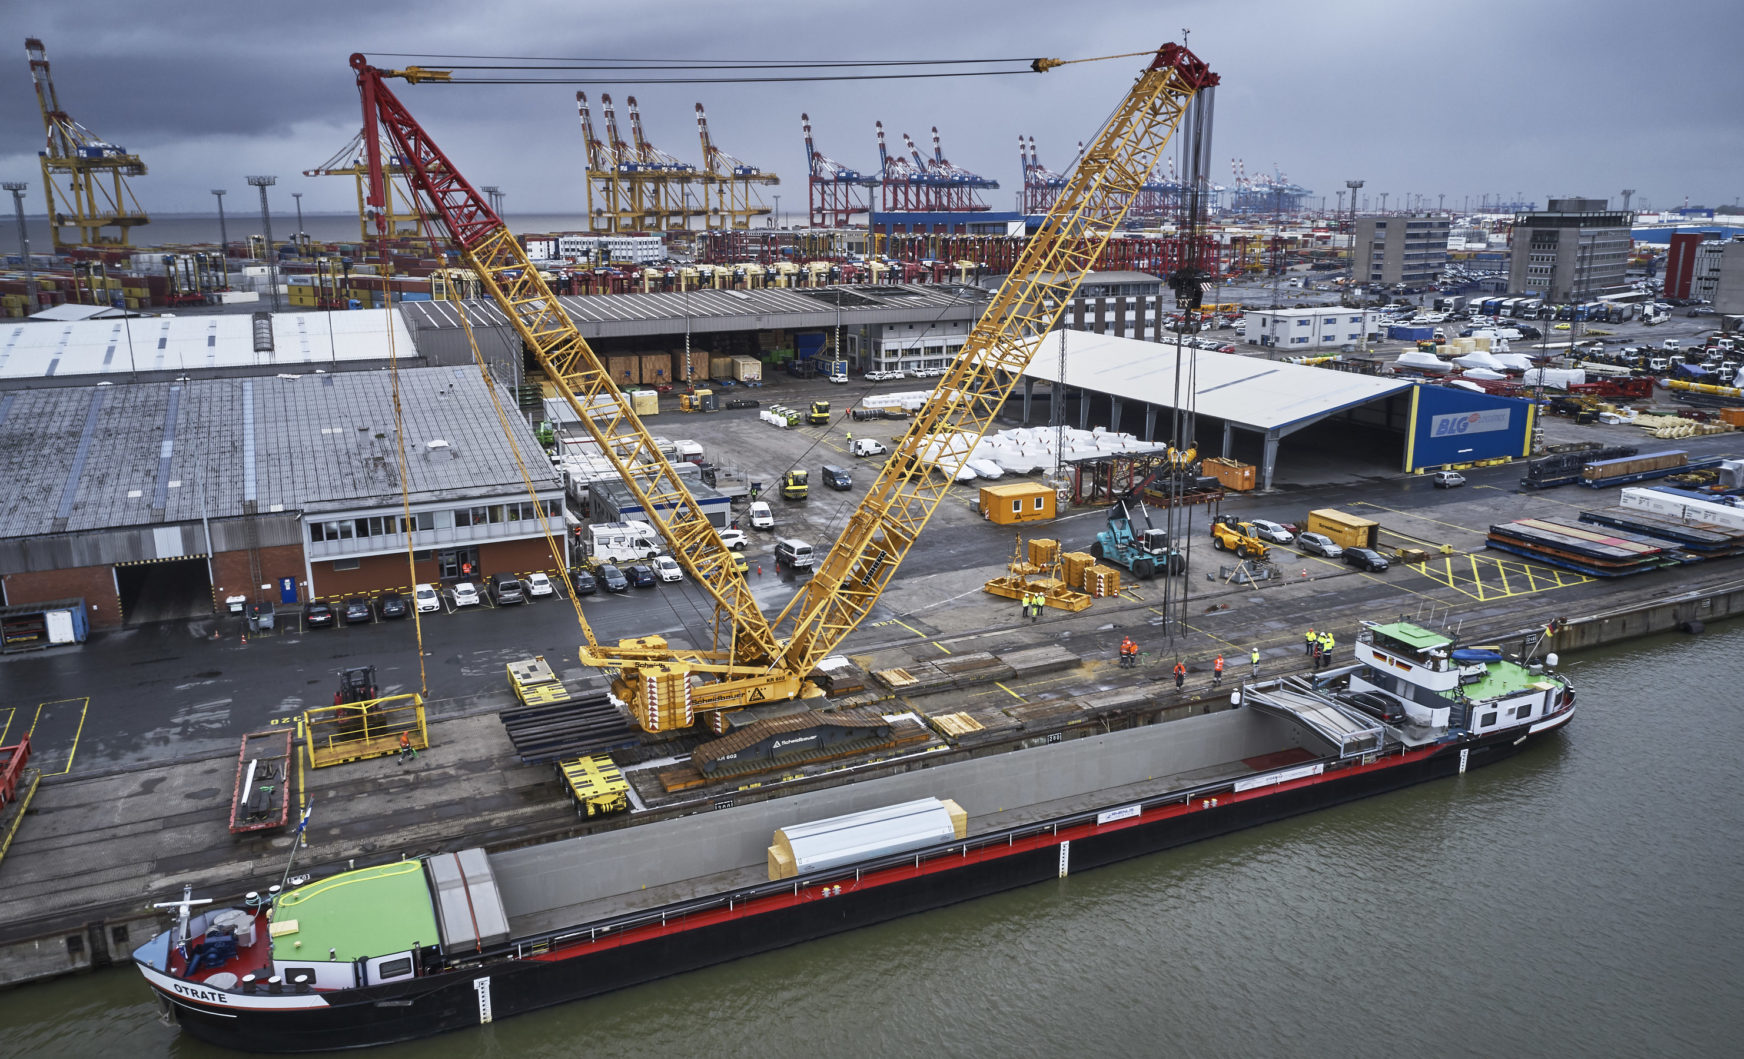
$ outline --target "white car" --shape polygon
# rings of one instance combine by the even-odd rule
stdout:
[[[654,558],[651,564],[658,579],[663,582],[676,582],[684,580],[684,574],[681,566],[673,557],[664,555]]]
[[[1258,537],[1277,544],[1290,544],[1295,538],[1293,533],[1280,524],[1267,520],[1255,519],[1249,521]]]
[[[532,597],[553,595],[554,589],[548,575],[542,572],[535,572],[528,575],[524,580],[528,595]]]
[[[884,444],[874,439],[861,437],[853,440],[850,447],[851,453],[857,457],[864,457],[885,454],[890,450]]]
[[[417,613],[429,613],[441,610],[440,598],[435,586],[428,584],[420,584],[415,587],[414,598]]]
[[[890,372],[882,370],[867,371],[864,376],[867,381],[884,381],[890,379],[892,376]]]
[[[743,551],[748,545],[748,539],[743,531],[735,528],[730,528],[719,531],[719,536],[723,544],[729,549]]]
[[[467,581],[462,581],[448,587],[447,592],[451,605],[457,608],[478,605],[480,601],[480,595],[477,585]]]
[[[771,529],[775,524],[771,507],[766,501],[755,501],[750,504],[748,514],[752,527],[760,529]]]

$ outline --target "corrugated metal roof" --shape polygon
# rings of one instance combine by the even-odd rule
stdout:
[[[767,329],[826,326],[836,320],[835,291],[842,291],[841,321],[846,324],[929,321],[952,309],[969,320],[978,316],[992,292],[951,284],[851,285],[811,288],[768,288],[750,291],[703,290],[677,293],[562,296],[557,300],[585,337],[682,331],[687,317],[696,327],[711,330]],[[401,308],[411,327],[421,330],[461,328],[460,311],[452,301],[404,302]],[[510,325],[495,301],[479,299],[461,303],[473,328]]]
[[[1409,389],[1407,382],[1185,347],[1067,329],[1066,334],[1066,385],[1169,408],[1175,399],[1177,371],[1194,380],[1197,413],[1260,431],[1285,430],[1307,425],[1336,412]],[[1051,355],[1037,356],[1025,372],[1025,377],[1054,382],[1059,374],[1059,357]]]
[[[10,393],[0,431],[0,460],[8,469],[10,487],[0,499],[0,537],[194,521],[243,515],[245,499],[256,499],[259,511],[335,510],[393,503],[399,497],[399,474],[392,430],[391,380],[386,372],[344,372],[320,375],[32,389]],[[400,371],[408,472],[413,503],[503,494],[521,489],[520,472],[476,369],[423,368]],[[518,447],[536,485],[545,491],[558,485],[541,448],[520,416],[509,417]],[[449,445],[433,452],[426,444],[439,438]]]
[[[392,326],[392,344],[397,356],[415,356],[411,335],[399,313],[366,311],[328,313],[311,311],[272,314],[274,351],[255,353],[252,314],[224,314],[90,319],[54,323],[11,321],[0,327],[0,382],[70,376],[197,372],[206,369],[300,370],[352,361],[387,360]]]

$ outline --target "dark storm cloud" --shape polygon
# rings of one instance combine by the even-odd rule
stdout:
[[[133,3],[32,3],[7,20],[18,53],[0,83],[0,173],[33,181],[42,133],[21,51],[26,35],[45,39],[64,107],[88,127],[144,156],[152,171],[134,187],[148,209],[209,210],[208,187],[240,184],[244,172],[273,172],[313,210],[349,208],[346,183],[298,176],[339,149],[357,129],[359,108],[347,56],[361,50],[386,67],[412,61],[385,52],[748,59],[1096,55],[1150,48],[1192,27],[1191,46],[1225,77],[1218,97],[1214,179],[1229,182],[1229,158],[1243,157],[1250,172],[1280,165],[1292,179],[1328,196],[1348,177],[1365,178],[1369,192],[1448,194],[1450,206],[1478,193],[1611,195],[1634,186],[1657,205],[1734,200],[1744,139],[1735,104],[1744,94],[1744,74],[1726,52],[1744,24],[1738,3],[1686,0],[1650,5],[1622,0],[1490,0],[1438,5],[1371,0],[1051,3],[924,2],[715,4],[473,3]],[[718,144],[783,176],[783,212],[797,213],[805,195],[799,112],[811,112],[821,150],[864,170],[877,165],[871,123],[882,118],[897,147],[905,130],[928,152],[930,126],[938,125],[951,161],[1002,181],[988,202],[1009,209],[1018,178],[1013,139],[1034,134],[1045,163],[1062,170],[1127,88],[1138,59],[1010,78],[775,85],[588,86],[589,95],[638,96],[651,140],[679,157],[698,159],[692,104],[703,100]],[[582,154],[571,86],[395,86],[472,181],[504,186],[512,212],[579,210]]]

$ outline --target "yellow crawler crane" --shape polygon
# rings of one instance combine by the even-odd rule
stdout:
[[[1169,43],[1160,48],[1074,168],[1048,215],[970,335],[959,357],[899,442],[811,580],[773,624],[762,614],[728,551],[566,313],[484,197],[459,173],[384,83],[385,79],[449,80],[446,71],[376,69],[361,55],[351,56],[362,98],[372,174],[380,169],[377,123],[420,190],[435,206],[461,257],[513,322],[524,343],[596,440],[680,562],[715,601],[714,644],[707,648],[678,647],[655,635],[600,645],[583,619],[583,663],[616,671],[613,689],[650,733],[691,725],[698,713],[821,694],[808,676],[872,608],[960,469],[1103,249],[1191,106],[1197,135],[1209,138],[1210,94],[1219,78],[1185,47]],[[1043,58],[1033,65],[1039,73],[1060,63]]]

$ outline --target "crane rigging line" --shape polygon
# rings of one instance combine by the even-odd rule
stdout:
[[[968,71],[886,74],[824,74],[795,76],[657,78],[632,76],[628,77],[570,78],[463,77],[445,78],[433,83],[485,85],[546,84],[559,85],[637,85],[763,83],[927,79],[962,77],[989,77],[1028,74],[1036,71],[1026,68],[998,71]]]
[[[1059,66],[1145,56],[1151,51],[1063,60],[1040,57],[810,61],[780,60],[586,58],[396,53],[376,53],[390,57],[423,60],[469,59],[490,61],[456,65],[444,63],[443,71],[426,71],[414,65],[405,72],[412,80],[454,84],[654,84],[775,83],[1005,76],[1045,72]],[[608,71],[625,71],[644,75],[688,73],[687,77],[632,76],[600,77],[528,77],[508,75],[524,72],[549,72],[572,71],[577,74],[596,74]],[[810,71],[864,70],[894,67],[928,67],[922,72],[888,73],[851,72],[831,73]],[[809,71],[780,75],[711,76],[720,71]],[[935,68],[1022,63],[1013,69],[987,70],[938,69]],[[452,76],[454,71],[500,72],[504,77]]]

